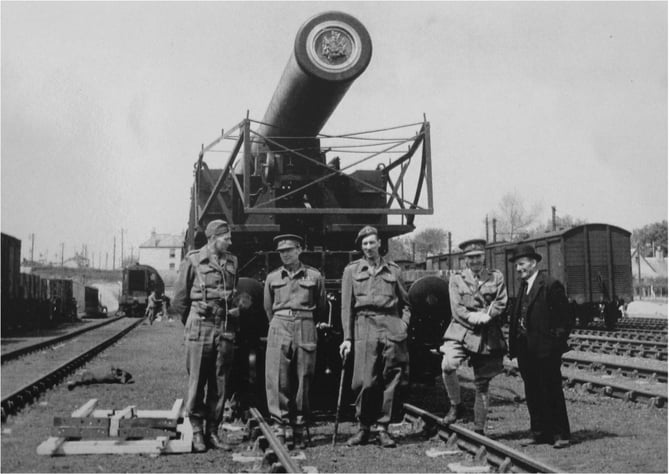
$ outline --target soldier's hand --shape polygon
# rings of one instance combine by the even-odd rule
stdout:
[[[469,320],[472,324],[477,325],[481,325],[490,322],[491,318],[487,313],[481,312],[474,312],[476,313],[471,313],[469,316]]]
[[[347,341],[343,341],[339,347],[340,355],[342,359],[345,359],[350,352],[351,348],[351,341],[345,340]]]

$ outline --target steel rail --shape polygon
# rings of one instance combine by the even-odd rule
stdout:
[[[86,332],[102,327],[127,316],[120,316],[106,320],[100,323],[90,325],[72,332],[44,340],[40,342],[5,352],[0,355],[0,362],[3,363],[16,359],[24,355],[41,350],[77,336]]]
[[[257,424],[263,435],[266,446],[262,446],[262,440],[259,444],[265,453],[265,459],[271,467],[271,472],[301,473],[302,471],[293,461],[286,447],[278,439],[259,410],[255,407],[250,407],[249,410],[251,415]]]
[[[644,401],[653,407],[661,408],[667,405],[667,394],[638,388],[634,388],[600,378],[581,374],[562,374],[563,383],[570,387],[577,385],[581,385],[585,391],[633,402],[640,402]],[[504,373],[508,376],[519,376],[519,371],[518,367],[512,364],[504,363]]]
[[[404,403],[404,410],[414,417],[418,417],[424,421],[427,426],[438,426],[438,435],[450,446],[455,447],[474,455],[476,460],[485,462],[493,466],[499,472],[518,472],[541,473],[563,472],[564,471],[532,458],[519,451],[483,435],[478,434],[457,424],[445,425],[439,417],[429,412],[410,404]]]
[[[574,365],[578,368],[586,368],[592,370],[603,370],[612,375],[621,375],[639,377],[666,383],[667,381],[667,368],[663,369],[637,366],[637,365],[620,362],[616,362],[598,361],[590,360],[571,355],[563,354],[562,359],[563,366],[567,366]]]
[[[611,331],[600,329],[573,329],[572,335],[578,334],[581,335],[594,335],[611,337],[616,338],[618,337],[643,341],[667,341],[667,333],[652,333],[650,334],[631,331]]]
[[[568,342],[570,347],[574,350],[618,355],[656,359],[657,360],[667,360],[667,343],[654,341],[640,341],[629,339],[621,339],[598,336],[576,335],[571,335]]]
[[[584,375],[573,375],[563,376],[568,386],[572,387],[578,384],[587,392],[592,392],[628,401],[640,402],[643,401],[652,407],[661,408],[667,406],[667,394],[637,388],[631,389],[627,386]]]
[[[1,400],[1,414],[3,422],[11,414],[13,414],[32,401],[36,399],[49,388],[57,384],[65,377],[83,365],[89,360],[116,342],[132,330],[143,322],[145,318],[139,318],[137,322],[133,323],[96,346],[72,358],[47,374],[39,377],[8,395]]]

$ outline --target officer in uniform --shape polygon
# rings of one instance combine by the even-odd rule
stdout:
[[[449,293],[452,312],[452,319],[444,335],[445,341],[440,350],[443,354],[442,365],[442,375],[447,393],[450,400],[450,408],[443,421],[449,425],[462,417],[463,409],[458,378],[456,370],[468,358],[474,370],[475,396],[474,411],[475,431],[480,434],[484,433],[488,407],[488,390],[490,380],[503,370],[503,356],[506,350],[506,345],[501,329],[501,317],[507,305],[507,293],[503,275],[497,270],[485,269],[485,250],[486,241],[482,239],[471,239],[458,245],[464,253],[467,268],[451,276],[449,282]]]
[[[381,257],[379,252],[380,242],[377,229],[371,226],[366,226],[357,234],[356,245],[361,248],[365,257],[352,262],[345,268],[342,279],[342,307],[341,312],[344,340],[339,348],[342,358],[346,357],[354,342],[354,364],[352,387],[354,391],[359,391],[356,401],[356,414],[359,421],[359,431],[346,442],[351,446],[369,443],[371,425],[377,423],[379,427],[378,438],[382,447],[395,447],[395,442],[387,430],[394,409],[401,403],[398,391],[408,386],[409,355],[407,341],[410,312],[407,293],[402,281],[399,266]]]
[[[187,355],[188,387],[185,409],[193,429],[193,451],[202,452],[209,448],[228,449],[218,436],[218,428],[222,419],[228,379],[233,359],[235,338],[238,327],[238,314],[231,307],[237,276],[237,258],[227,251],[231,243],[231,234],[228,224],[222,220],[212,220],[204,231],[209,242],[200,249],[189,252],[181,264],[175,286],[173,307],[185,325],[185,342]]]
[[[304,428],[310,417],[310,389],[315,369],[317,337],[316,323],[323,320],[326,305],[324,280],[320,272],[314,268],[301,263],[299,259],[303,243],[302,238],[294,234],[277,235],[274,240],[283,264],[267,276],[264,289],[264,307],[270,321],[268,333],[265,372],[266,390],[269,413],[277,424],[277,436],[290,445],[294,444],[299,448],[305,448],[308,442],[304,435]]]

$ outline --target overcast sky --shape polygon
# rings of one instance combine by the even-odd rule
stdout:
[[[288,59],[297,30],[310,16],[328,10],[340,10],[356,16],[370,31],[374,50],[370,66],[349,90],[323,131],[334,134],[421,121],[424,113],[431,123],[435,202],[435,215],[416,217],[417,228],[440,227],[452,232],[454,242],[485,234],[484,215],[496,209],[503,194],[516,191],[526,202],[543,204],[542,223],[550,219],[550,205],[556,205],[558,214],[617,225],[630,230],[667,218],[667,2],[366,2],[232,2],[1,3],[2,167],[2,231],[23,240],[23,256],[29,256],[30,234],[35,233],[35,258],[48,251],[50,260],[60,260],[60,245],[65,242],[65,259],[86,243],[91,254],[111,256],[114,235],[120,247],[121,229],[125,229],[126,253],[150,237],[150,232],[178,233],[186,229],[193,165],[202,144],[208,144],[247,115],[260,120]]]

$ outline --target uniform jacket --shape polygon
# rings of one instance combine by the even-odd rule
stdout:
[[[353,340],[354,317],[358,311],[369,311],[383,313],[399,317],[408,325],[410,321],[410,309],[408,299],[408,295],[401,277],[401,270],[398,265],[381,257],[378,266],[372,271],[367,260],[363,258],[352,262],[345,268],[342,279],[342,291],[341,314],[344,340]]]
[[[470,269],[466,269],[451,276],[449,280],[449,294],[452,313],[452,318],[443,338],[463,342],[467,350],[476,353],[488,354],[494,352],[506,352],[506,346],[501,329],[501,316],[506,308],[508,297],[502,273],[497,270],[490,270],[484,269],[480,272],[478,282]],[[484,325],[475,325],[470,322],[470,315],[476,312],[484,312],[490,315],[491,321]]]
[[[570,307],[565,292],[564,286],[558,280],[539,272],[528,295],[530,299],[526,322],[528,352],[537,357],[546,357],[557,354],[562,354],[570,349],[567,343],[570,327]],[[516,299],[511,317],[509,334],[510,358],[517,356],[517,338],[522,295],[520,293]]]
[[[264,306],[267,316],[271,320],[274,313],[281,310],[295,310],[312,311],[314,321],[326,321],[326,304],[324,279],[318,270],[308,265],[300,264],[300,266],[291,277],[287,269],[283,266],[270,273],[266,278],[264,290]]]
[[[209,249],[206,245],[199,249],[189,252],[181,263],[174,289],[174,295],[172,306],[184,323],[188,317],[191,303],[196,301],[205,302],[224,302],[231,303],[232,296],[237,282],[237,258],[232,254],[226,251],[220,259],[210,253]]]

